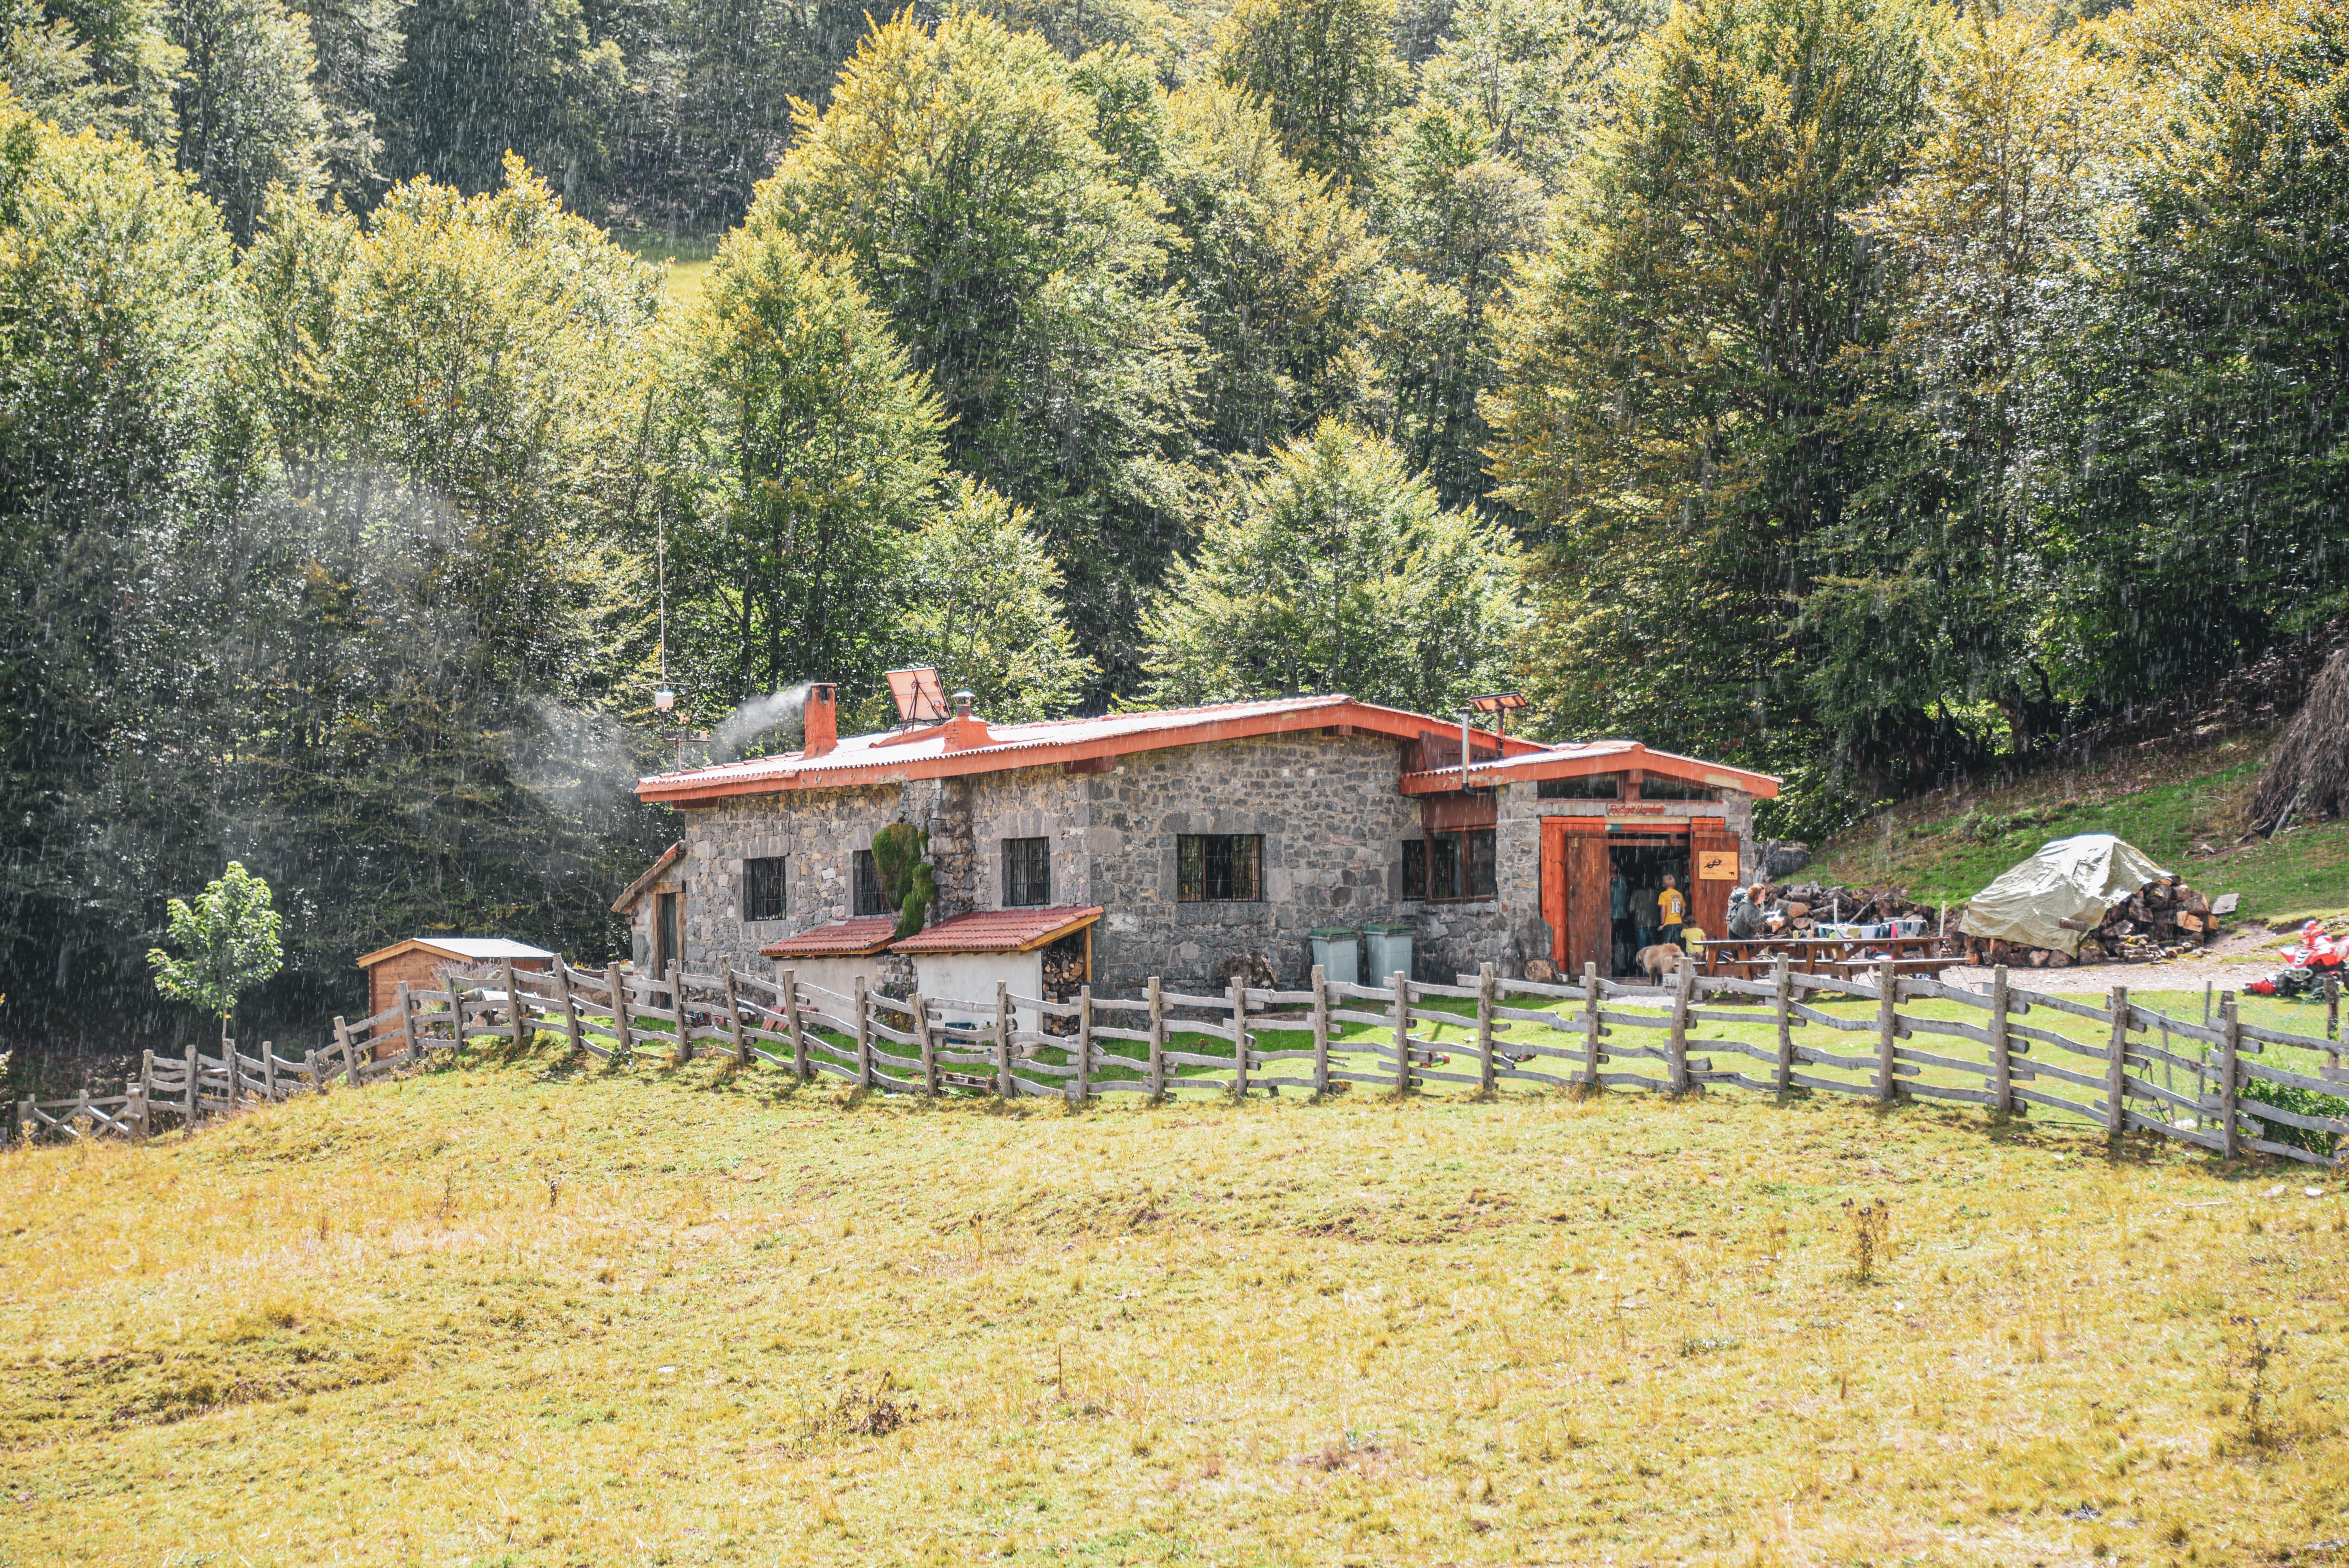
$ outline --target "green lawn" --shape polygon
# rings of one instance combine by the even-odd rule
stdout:
[[[2339,1178],[2036,1121],[1994,1125],[1961,1109],[1734,1094],[1430,1096],[1061,1106],[864,1098],[719,1063],[603,1068],[542,1047],[468,1054],[414,1078],[267,1108],[185,1140],[0,1154],[10,1266],[0,1277],[0,1563],[1185,1565],[1566,1563],[2076,1565],[2323,1563],[2349,1528],[2349,1219]],[[1863,1255],[1851,1213],[1883,1203],[1889,1231]]]
[[[1929,903],[1961,903],[2049,841],[2088,832],[2111,832],[2136,845],[2206,893],[2239,892],[2241,917],[2280,923],[2349,911],[2349,822],[2320,823],[2247,845],[2239,844],[2240,810],[2272,737],[2262,736],[2230,742],[2174,763],[2133,764],[2127,772],[2050,774],[1951,801],[1931,799],[1907,803],[1822,846],[1808,874],[1854,886],[1904,886],[1911,898]]]

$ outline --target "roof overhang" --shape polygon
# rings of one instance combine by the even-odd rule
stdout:
[[[1096,922],[1104,912],[1102,906],[1072,906],[1036,910],[1016,909],[973,912],[947,920],[891,945],[890,951],[911,955],[1030,952],[1045,947]]]
[[[1582,777],[1635,769],[1715,788],[1733,789],[1762,799],[1775,799],[1781,781],[1775,776],[1682,755],[1652,750],[1635,740],[1603,740],[1470,764],[1464,780],[1468,788],[1491,788],[1506,783]],[[1422,795],[1455,791],[1464,788],[1463,769],[1454,767],[1404,775],[1398,787],[1403,795]]]
[[[948,749],[941,734],[916,742],[888,736],[856,738],[815,759],[795,754],[641,779],[639,799],[683,807],[735,796],[891,785],[911,780],[1059,765],[1086,764],[1126,755],[1233,740],[1331,729],[1414,742],[1430,731],[1455,733],[1460,723],[1335,696],[1009,727],[995,732],[986,745]],[[1539,743],[1481,729],[1472,731],[1475,740],[1496,749],[1504,758],[1548,751]]]
[[[419,951],[454,961],[466,962],[508,957],[519,960],[545,960],[557,956],[552,952],[528,944],[498,939],[470,940],[470,944],[476,947],[494,944],[508,950],[501,953],[467,952],[465,948],[430,938],[410,938],[358,957],[357,966],[367,969],[387,960]]]
[[[761,949],[762,955],[773,959],[872,956],[887,949],[895,937],[897,917],[885,915],[857,917],[816,927],[781,939]]]
[[[686,841],[680,839],[654,861],[652,865],[626,889],[613,903],[612,912],[625,914],[632,913],[636,904],[686,852]]]

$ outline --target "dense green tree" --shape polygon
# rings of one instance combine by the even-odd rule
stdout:
[[[1542,202],[1538,184],[1495,149],[1495,137],[1478,121],[1439,105],[1423,105],[1409,114],[1387,147],[1370,205],[1389,256],[1369,314],[1370,357],[1381,371],[1380,417],[1413,467],[1425,471],[1448,506],[1478,505],[1488,491],[1484,450],[1491,438],[1478,400],[1499,382],[1499,310],[1518,263],[1537,249],[1542,235]]]
[[[369,207],[391,181],[386,167],[382,122],[392,110],[392,90],[404,57],[406,39],[400,24],[409,0],[305,0],[316,66],[311,80],[326,120],[325,164],[327,187],[355,211]]]
[[[1496,150],[1536,176],[1550,191],[1560,190],[1611,105],[1614,72],[1628,60],[1640,36],[1661,19],[1667,7],[1651,0],[1465,0],[1452,15],[1446,36],[1421,71],[1422,106],[1440,106],[1486,129]]]
[[[12,102],[0,103],[0,791],[11,804],[0,826],[10,872],[0,897],[0,981],[18,1028],[76,1030],[72,998],[144,985],[124,936],[150,935],[160,905],[145,879],[178,835],[174,802],[135,783],[161,748],[137,723],[150,705],[164,710],[189,696],[175,622],[155,591],[156,557],[186,521],[205,461],[230,249],[212,208],[135,144],[51,130]]]
[[[911,538],[931,511],[944,470],[943,418],[932,396],[842,262],[813,259],[791,235],[773,230],[733,234],[718,254],[702,301],[676,324],[665,354],[662,394],[672,592],[672,648],[694,707],[714,719],[742,700],[809,678],[838,681],[848,703],[874,695],[896,649],[891,603],[908,565]]]
[[[167,33],[183,56],[183,67],[174,85],[178,163],[221,210],[232,233],[241,243],[250,241],[273,183],[306,197],[322,186],[326,118],[310,85],[316,63],[305,19],[289,13],[279,0],[171,0]]]
[[[170,941],[181,952],[176,955],[158,947],[147,954],[159,992],[172,1000],[203,1007],[224,1029],[240,995],[272,978],[283,965],[282,918],[274,906],[273,891],[265,879],[249,873],[242,863],[231,860],[222,876],[212,881],[192,903],[172,897],[168,905]]]
[[[905,571],[897,590],[896,640],[906,659],[936,666],[948,690],[971,690],[978,714],[1002,724],[1060,717],[1071,710],[1096,672],[1078,649],[1061,603],[1061,574],[1025,513],[983,485],[957,476],[948,503],[938,507],[907,542]]]
[[[1209,444],[1226,453],[1262,453],[1323,413],[1360,402],[1365,370],[1355,351],[1380,253],[1359,209],[1285,158],[1263,105],[1210,77],[1195,82],[1164,98],[1154,182],[1180,238],[1170,268],[1187,294],[1206,353],[1200,361],[1198,388]]]
[[[404,17],[405,39],[392,96],[393,114],[381,125],[397,170],[423,175],[468,193],[495,189],[502,181],[504,159],[514,154],[546,174],[567,204],[576,208],[590,198],[602,180],[610,152],[609,129],[626,81],[626,61],[616,41],[596,36],[582,0],[413,0]]]
[[[1917,139],[1926,80],[1926,17],[1895,0],[1708,0],[1678,7],[1651,38],[1624,92],[1620,120],[1600,135],[1557,237],[1518,295],[1503,358],[1504,387],[1487,400],[1501,496],[1537,521],[1544,546],[1532,678],[1553,722],[1567,731],[1623,730],[1693,751],[1777,760],[1816,754],[1818,731],[1797,697],[1806,651],[1800,611],[1819,565],[1816,553],[1868,479],[1868,453],[1852,414],[1864,390],[1867,352],[1888,335],[1892,292],[1879,250],[1844,221],[1898,181]]]
[[[1154,195],[1131,184],[1092,134],[1097,107],[1074,83],[1071,67],[1038,37],[1016,36],[988,17],[957,12],[932,29],[906,15],[876,29],[843,70],[828,108],[802,116],[800,141],[760,194],[748,226],[786,230],[816,250],[842,252],[935,389],[947,414],[953,464],[1030,510],[1069,580],[1079,641],[1112,680],[1132,670],[1138,602],[1181,536],[1190,504],[1194,335],[1187,304],[1164,281],[1168,233]]]
[[[2134,149],[2117,200],[2098,217],[2098,243],[2057,304],[2047,359],[2058,385],[2037,428],[2056,473],[2078,478],[2054,499],[2058,560],[2049,655],[2058,694],[2115,707],[2231,666],[2280,637],[2307,632],[2349,609],[2349,449],[2338,437],[2349,416],[2349,315],[2337,287],[2349,239],[2349,8],[2339,4],[2221,5],[2209,0],[2151,0],[2099,24],[2097,42],[2118,64]]]
[[[76,122],[136,139],[150,149],[169,149],[175,132],[171,85],[181,66],[179,52],[166,35],[163,0],[45,0],[39,5],[13,8],[12,35],[18,26],[48,33],[43,52],[63,46],[76,51],[76,59],[87,65],[101,92],[102,109],[95,119]]]
[[[1472,513],[1444,510],[1432,485],[1410,471],[1400,453],[1372,434],[1332,419],[1282,449],[1264,477],[1240,482],[1226,515],[1210,523],[1196,552],[1178,565],[1151,610],[1147,627],[1153,701],[1182,705],[1330,690],[1427,712],[1449,712],[1468,696],[1508,685],[1522,617],[1518,552],[1505,530]]]
[[[1409,74],[1393,52],[1394,0],[1237,0],[1216,30],[1216,63],[1226,80],[1264,100],[1289,156],[1308,170],[1352,186],[1366,183],[1371,156],[1390,113],[1408,98]]]

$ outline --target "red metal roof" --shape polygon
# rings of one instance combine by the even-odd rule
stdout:
[[[1112,715],[989,728],[980,745],[950,745],[945,725],[913,734],[896,731],[842,738],[833,748],[812,758],[794,753],[643,778],[637,787],[640,799],[688,806],[736,795],[872,785],[1083,761],[1190,745],[1333,727],[1356,729],[1403,740],[1417,740],[1423,733],[1457,734],[1458,722],[1357,701],[1341,694]],[[1511,755],[1547,751],[1536,742],[1478,730],[1476,739]]]
[[[1104,911],[1102,906],[1066,906],[1054,908],[978,911],[950,918],[891,946],[891,952],[909,954],[1024,952],[1043,946],[1097,920]]]
[[[1509,782],[1577,777],[1639,769],[1642,771],[1739,791],[1764,799],[1776,798],[1780,781],[1773,776],[1694,758],[1651,750],[1638,741],[1610,739],[1544,748],[1495,760],[1471,763],[1466,779],[1470,786],[1483,788]],[[1463,773],[1457,766],[1403,775],[1399,790],[1406,795],[1435,794],[1460,789]]]
[[[771,958],[869,955],[885,950],[893,939],[897,921],[895,916],[882,915],[854,918],[818,927],[782,939],[761,949],[762,954]]]

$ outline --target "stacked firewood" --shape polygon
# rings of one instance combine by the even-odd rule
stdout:
[[[1073,1001],[1086,980],[1084,956],[1081,947],[1066,948],[1057,947],[1046,951],[1042,967],[1042,983],[1047,999],[1058,1001]]]
[[[1942,912],[1936,906],[1910,901],[1903,890],[1891,888],[1857,889],[1806,882],[1764,888],[1761,903],[1766,935],[1811,935],[1822,923],[1887,924],[1902,919],[1923,920],[1917,934],[1938,933]]]
[[[2027,947],[2002,941],[1969,940],[1969,956],[1977,962],[2057,968],[2106,962],[2151,962],[2196,952],[2216,934],[2220,922],[2206,896],[2175,875],[2151,881],[2132,896],[2108,909],[2098,923],[2076,923],[2085,934],[2076,959],[2057,950]]]

